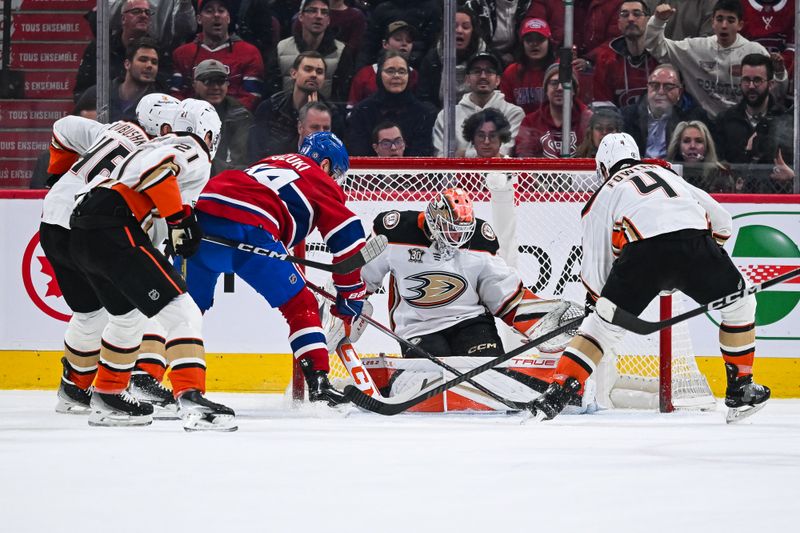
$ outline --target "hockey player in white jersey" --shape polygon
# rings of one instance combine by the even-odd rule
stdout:
[[[540,299],[522,284],[519,274],[498,255],[498,242],[492,227],[486,222],[474,216],[471,198],[461,188],[450,188],[439,194],[430,202],[425,211],[391,211],[378,214],[374,221],[373,232],[388,236],[388,249],[361,269],[361,274],[370,294],[379,289],[385,276],[391,273],[390,300],[390,321],[395,332],[436,357],[459,355],[495,357],[505,352],[493,318],[498,317],[527,337],[535,337],[538,321],[549,312],[562,313],[571,305],[562,301]],[[421,357],[403,344],[402,348],[404,357]],[[565,334],[560,340],[562,348],[570,336]]]
[[[68,116],[54,122],[50,153],[49,173],[59,177],[44,199],[42,219],[39,234],[42,247],[53,268],[54,274],[67,304],[73,312],[65,334],[62,378],[58,392],[57,413],[88,413],[91,387],[97,368],[101,334],[106,322],[106,314],[85,277],[76,266],[69,252],[69,221],[74,205],[75,194],[95,176],[109,176],[116,166],[139,146],[153,137],[169,131],[173,113],[180,101],[166,94],[154,93],[142,98],[136,109],[137,123],[126,121],[103,124],[79,116]]]
[[[167,222],[169,240],[176,254],[190,257],[199,247],[202,233],[191,206],[208,180],[213,157],[218,143],[221,123],[213,107],[203,101],[187,99],[178,106],[172,124],[173,132],[143,145],[116,167],[110,177],[98,176],[79,192],[71,220],[70,251],[81,271],[87,276],[96,295],[109,314],[109,322],[103,332],[99,364],[91,400],[90,425],[145,425],[152,421],[153,406],[136,401],[126,391],[142,338],[146,317],[154,317],[166,330],[166,356],[172,367],[171,382],[187,430],[210,429],[230,431],[236,429],[233,410],[205,399],[205,355],[201,332],[202,315],[187,292],[184,280],[167,259],[153,244],[144,229],[153,219],[162,218]]]
[[[689,184],[669,169],[641,162],[637,146],[631,135],[621,133],[607,135],[600,144],[596,158],[597,172],[603,183],[581,210],[583,257],[581,277],[588,291],[587,299],[597,301],[601,295],[628,312],[639,315],[661,290],[680,290],[703,305],[743,288],[746,282],[722,246],[731,233],[732,217],[706,193]],[[726,404],[729,408],[728,421],[752,414],[763,406],[770,396],[770,388],[754,383],[752,375],[755,347],[755,295],[750,295],[721,310],[719,340],[727,374]],[[560,412],[596,367],[605,352],[611,351],[622,339],[624,330],[605,321],[596,313],[591,313],[563,353],[547,391],[528,406],[534,413],[550,420]]]

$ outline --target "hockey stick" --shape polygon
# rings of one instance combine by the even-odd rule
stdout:
[[[655,322],[646,321],[621,308],[606,298],[601,297],[596,304],[596,310],[599,316],[608,322],[640,335],[647,335],[712,310],[724,308],[743,298],[800,275],[800,267],[768,280],[740,290],[689,311],[663,321]]]
[[[587,314],[583,314],[578,317],[569,320],[547,333],[535,338],[528,343],[472,369],[465,373],[437,386],[432,385],[420,391],[416,395],[406,399],[396,398],[389,398],[381,399],[373,398],[363,393],[351,384],[344,388],[345,398],[363,409],[383,415],[391,416],[402,412],[422,402],[456,386],[467,380],[523,353],[539,344],[551,339],[562,333],[578,326]]]
[[[331,264],[322,263],[278,252],[247,243],[238,242],[221,237],[207,235],[202,238],[206,241],[262,256],[292,262],[316,269],[339,274],[346,274],[363,266],[378,256],[387,247],[388,239],[383,235],[379,235],[366,241],[365,246],[357,253],[339,262]]]
[[[460,376],[463,374],[454,368],[435,357],[430,353],[398,335],[390,329],[366,314],[361,314],[360,318],[377,329],[383,332],[398,342],[413,350],[440,367],[456,376]],[[519,410],[524,409],[525,402],[516,402],[503,398],[482,385],[468,378],[467,382],[474,386],[478,390],[495,400],[514,410]],[[313,291],[334,303],[337,299],[330,293],[308,281],[306,281],[307,286]]]

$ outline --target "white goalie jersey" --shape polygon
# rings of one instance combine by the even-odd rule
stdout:
[[[613,263],[626,244],[660,235],[686,229],[710,230],[713,237],[722,245],[730,236],[732,228],[732,217],[707,193],[689,184],[681,177],[670,170],[654,164],[636,164],[622,169],[611,176],[594,194],[581,211],[583,258],[581,272],[582,281],[593,296],[598,296],[606,282]]]
[[[116,166],[139,146],[147,142],[149,138],[142,128],[133,122],[119,121],[109,124],[102,124],[93,120],[76,116],[65,116],[54,123],[50,150],[51,158],[50,168],[67,170],[46,195],[43,205],[42,222],[59,226],[69,229],[69,220],[73,209],[76,193],[90,181],[98,176],[109,177]]]
[[[433,333],[488,312],[497,315],[512,302],[517,302],[523,289],[519,274],[497,255],[498,243],[492,227],[483,220],[476,219],[476,230],[470,241],[449,260],[441,260],[423,229],[424,214],[417,211],[390,211],[379,214],[374,220],[374,233],[388,236],[388,248],[374,260],[362,267],[361,274],[369,292],[378,291],[386,274],[390,274],[389,299],[391,325],[397,334],[406,338]]]

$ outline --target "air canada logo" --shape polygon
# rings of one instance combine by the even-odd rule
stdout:
[[[754,224],[740,227],[732,253],[733,260],[746,277],[754,284],[766,281],[800,266],[800,249],[795,241],[782,231],[768,225]],[[800,301],[800,279],[796,278],[777,285],[765,291],[756,294],[757,304],[756,326],[764,326],[776,323],[792,313]],[[786,213],[797,217],[798,213]],[[773,214],[772,221],[778,222]]]
[[[67,322],[71,316],[71,311],[64,300],[61,289],[56,280],[51,263],[45,256],[40,244],[38,231],[31,239],[26,248],[23,255],[21,273],[24,287],[28,296],[35,306],[47,315],[55,319]]]
[[[454,301],[463,294],[468,285],[467,280],[459,275],[443,272],[424,272],[406,277],[405,281],[418,284],[407,289],[413,294],[403,297],[409,305],[419,308],[431,308],[444,306]]]

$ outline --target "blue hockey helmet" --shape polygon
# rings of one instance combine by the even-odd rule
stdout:
[[[330,160],[330,169],[329,173],[340,185],[344,180],[349,167],[349,155],[342,141],[334,134],[328,131],[322,131],[310,134],[304,138],[299,150],[299,153],[312,159],[316,162],[321,165],[322,161],[326,159]]]

